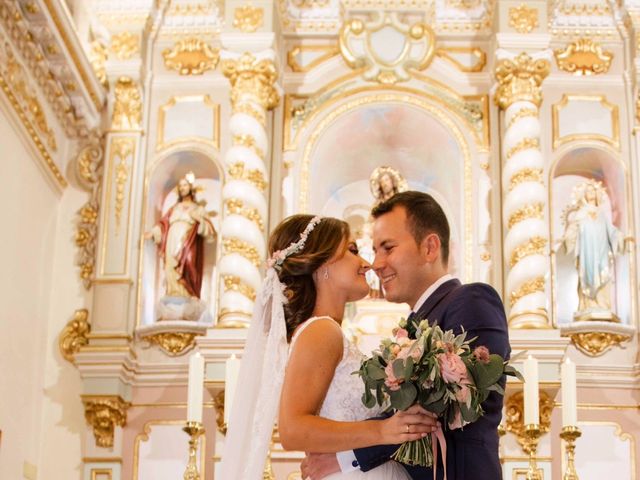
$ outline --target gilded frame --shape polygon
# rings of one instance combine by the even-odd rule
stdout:
[[[109,468],[99,468],[97,469],[91,469],[91,480],[99,480],[98,475],[108,475],[108,480],[112,480],[113,476],[113,470]]]
[[[563,94],[561,101],[552,105],[552,121],[553,149],[555,150],[565,144],[579,140],[595,140],[603,142],[609,145],[619,152],[620,150],[620,139],[619,110],[618,106],[609,102],[604,94],[591,95],[581,94]],[[572,134],[560,137],[560,133],[559,121],[560,111],[566,107],[572,101],[586,101],[597,102],[610,111],[611,117],[612,138],[601,134],[589,133]]]
[[[201,141],[210,144],[219,151],[220,147],[220,104],[214,102],[208,94],[202,94],[198,95],[184,95],[173,96],[164,104],[158,108],[158,122],[156,144],[156,153],[177,144],[193,141]],[[212,112],[213,130],[210,138],[195,136],[179,137],[167,142],[164,141],[164,132],[167,110],[168,110],[182,101],[195,101],[200,100],[205,106],[210,108]]]
[[[131,232],[131,212],[133,201],[132,197],[134,180],[137,173],[137,164],[136,159],[139,149],[139,136],[123,135],[114,135],[110,139],[108,147],[109,152],[107,170],[107,184],[105,190],[104,199],[101,210],[101,235],[99,271],[98,275],[101,277],[115,277],[121,280],[127,280],[122,278],[126,276],[129,269],[129,258],[130,258],[128,245]],[[114,184],[117,183],[114,172],[116,168],[115,163],[118,158],[127,163],[131,170],[124,183],[128,182],[128,195],[126,225],[126,234],[124,242],[125,248],[125,252],[123,268],[121,272],[113,272],[105,273],[106,266],[107,248],[111,235],[109,235],[109,217],[112,210],[112,193],[114,189]],[[131,151],[123,159],[116,147],[120,142],[127,143],[132,145]],[[115,232],[111,236],[118,236]],[[114,196],[114,203],[117,201]]]

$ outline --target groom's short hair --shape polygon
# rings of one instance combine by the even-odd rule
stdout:
[[[417,244],[420,245],[422,241],[428,234],[433,233],[437,234],[441,243],[441,250],[442,260],[445,265],[448,264],[450,234],[450,229],[448,221],[442,208],[432,196],[423,192],[413,191],[405,191],[394,195],[389,199],[379,204],[373,208],[372,213],[373,218],[376,219],[385,214],[390,212],[397,207],[403,207],[405,210],[410,230]]]

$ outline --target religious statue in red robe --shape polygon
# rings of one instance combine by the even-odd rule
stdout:
[[[193,174],[187,174],[184,178],[180,179],[177,185],[178,201],[162,217],[151,231],[151,236],[158,247],[158,254],[163,259],[166,285],[166,295],[172,297],[193,297],[200,298],[202,282],[204,259],[204,241],[213,242],[216,237],[216,232],[203,205],[195,200],[194,179]]]

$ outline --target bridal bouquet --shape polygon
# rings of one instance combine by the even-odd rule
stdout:
[[[475,339],[466,339],[466,332],[456,336],[451,330],[444,331],[437,326],[430,326],[426,320],[408,326],[404,318],[394,332],[394,337],[382,340],[380,347],[371,357],[364,360],[358,372],[366,385],[362,400],[369,409],[377,403],[390,409],[405,410],[417,403],[427,410],[436,414],[449,429],[457,429],[477,420],[484,413],[481,405],[492,391],[505,394],[499,382],[503,374],[516,376],[522,379],[521,375],[499,355],[491,354],[485,346],[478,346],[472,349],[470,345]],[[420,440],[403,443],[391,458],[410,465],[432,466],[437,453],[436,442],[444,443],[444,437],[441,430]],[[415,339],[410,339],[408,329],[415,330]]]

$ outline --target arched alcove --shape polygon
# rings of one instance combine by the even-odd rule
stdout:
[[[575,198],[584,182],[592,181],[601,186],[601,193],[598,199],[598,210],[603,212],[605,218],[621,242],[628,235],[631,203],[627,186],[627,172],[622,162],[607,147],[589,146],[573,146],[562,151],[550,170],[550,225],[552,243],[554,252],[552,266],[553,278],[554,318],[559,325],[574,322],[574,313],[579,309],[578,282],[579,275],[575,250],[567,251],[566,244],[562,243],[566,235],[566,226],[574,210],[579,209],[580,200]],[[624,323],[629,323],[632,309],[631,300],[631,279],[629,269],[630,261],[625,247],[613,257],[611,264],[611,310]]]
[[[301,137],[301,157],[294,167],[293,211],[305,211],[345,218],[356,211],[362,218],[375,201],[370,188],[370,175],[377,167],[388,166],[398,171],[406,181],[410,189],[426,192],[434,196],[444,209],[451,226],[451,272],[467,280],[471,278],[471,259],[470,237],[472,233],[472,197],[471,156],[468,141],[456,122],[437,105],[425,98],[388,92],[382,94],[357,95],[322,115],[318,112],[316,120]]]
[[[157,245],[149,238],[149,233],[167,211],[176,204],[178,197],[176,184],[188,174],[193,174],[196,193],[196,202],[203,205],[216,232],[220,231],[220,218],[222,207],[223,170],[213,152],[206,148],[189,145],[183,146],[177,145],[161,154],[149,168],[146,175],[143,211],[143,232],[147,233],[141,240],[142,249],[140,272],[140,311],[139,326],[150,325],[156,322],[158,302],[165,292],[165,281],[163,269],[163,259],[159,257]],[[215,316],[217,305],[217,285],[215,267],[220,247],[217,237],[213,242],[204,242],[204,255],[201,299],[206,305],[206,309],[200,318],[201,322],[210,323]]]

